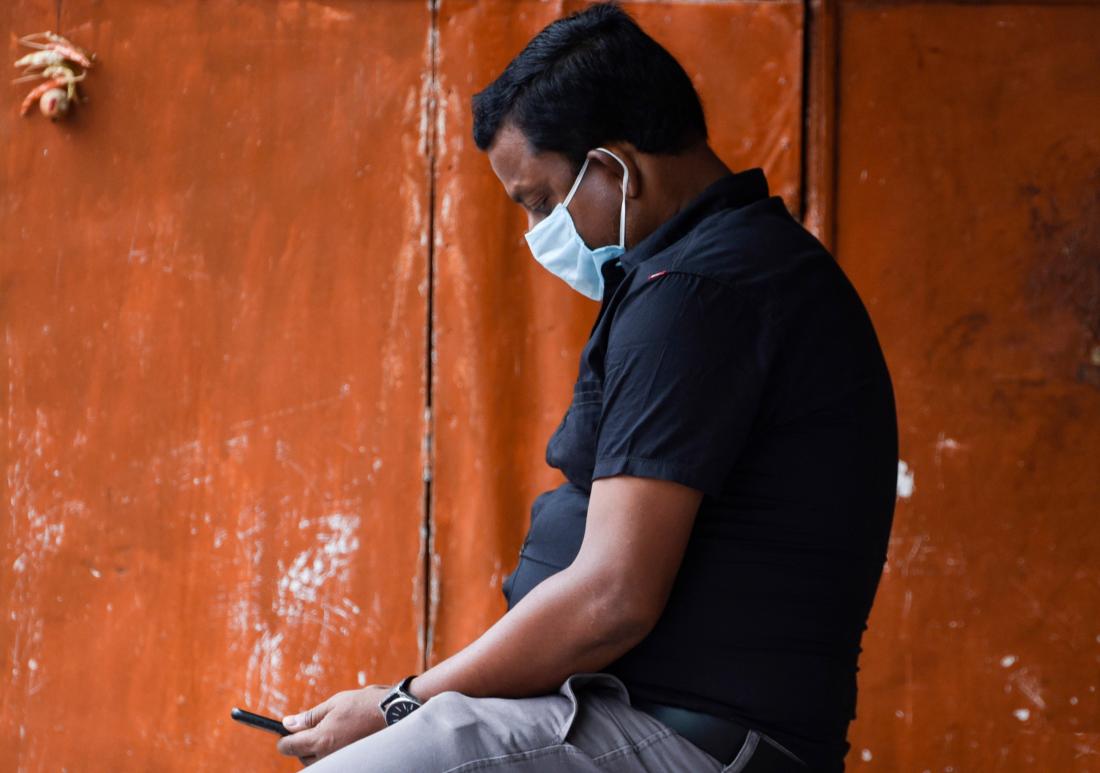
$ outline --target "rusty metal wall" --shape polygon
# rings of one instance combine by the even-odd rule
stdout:
[[[68,122],[52,125],[38,114],[21,120],[15,109],[29,85],[4,86],[0,123],[0,288],[3,515],[0,519],[0,768],[7,770],[296,770],[297,761],[275,756],[273,736],[232,724],[227,713],[236,704],[278,716],[344,688],[417,669],[420,662],[428,227],[430,182],[424,122],[429,54],[429,11],[423,2],[175,2],[64,0],[58,25],[56,2],[21,0],[0,6],[0,34],[7,63],[21,54],[15,36],[58,27],[100,56],[85,86],[90,100]]]
[[[1100,497],[1100,97],[1100,5],[993,5],[845,3],[839,17],[837,255],[870,306],[894,377],[904,463],[888,567],[865,637],[857,721],[852,729],[851,769],[914,771],[1100,771],[1100,532],[1097,528]]]
[[[12,769],[297,769],[295,761],[273,757],[271,737],[229,723],[231,704],[278,714],[358,683],[396,678],[460,649],[504,611],[499,582],[514,565],[534,495],[561,480],[542,460],[546,441],[567,405],[580,350],[597,309],[531,260],[522,236],[525,223],[470,140],[469,101],[542,25],[584,3],[528,0],[251,0],[247,2],[15,0],[0,8],[5,53],[17,58],[17,35],[57,27],[101,55],[85,89],[92,100],[62,125],[15,115],[25,87],[9,86],[0,116],[0,454],[0,669],[0,744]],[[867,635],[850,767],[893,770],[1085,770],[1098,766],[1097,480],[1100,135],[1096,84],[1098,5],[638,0],[624,5],[684,63],[702,93],[717,150],[733,168],[763,165],[774,188],[835,250],[871,309],[896,380],[905,464],[890,560]]]

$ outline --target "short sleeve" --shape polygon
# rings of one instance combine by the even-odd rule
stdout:
[[[593,479],[621,474],[672,480],[717,498],[745,443],[759,408],[766,358],[762,299],[747,296],[744,289],[696,274],[673,271],[650,280],[630,294],[617,311],[610,330],[606,354],[602,410],[598,425]]]

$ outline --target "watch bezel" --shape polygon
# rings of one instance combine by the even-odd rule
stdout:
[[[420,707],[419,703],[404,697],[399,696],[387,704],[384,715],[387,725],[391,725],[404,718]],[[402,713],[397,714],[398,709],[405,706],[411,707]]]

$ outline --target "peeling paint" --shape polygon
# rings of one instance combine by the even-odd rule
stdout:
[[[909,468],[908,464],[904,461],[898,460],[897,498],[905,500],[911,498],[915,490],[915,478],[914,474]]]

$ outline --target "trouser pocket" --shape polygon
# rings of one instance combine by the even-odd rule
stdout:
[[[558,742],[563,744],[583,709],[580,698],[579,693],[586,690],[598,690],[605,691],[620,697],[629,704],[629,693],[624,683],[616,676],[606,673],[577,673],[568,677],[559,689],[559,693],[566,696],[570,701],[570,708],[565,721],[559,731]]]

